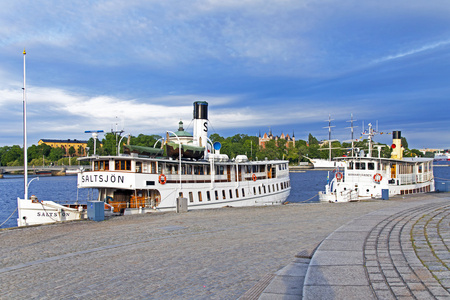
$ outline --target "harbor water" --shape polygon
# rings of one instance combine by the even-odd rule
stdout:
[[[33,180],[29,185],[29,195],[35,195],[38,199],[54,201],[58,203],[72,203],[77,200],[80,203],[85,203],[89,200],[96,200],[98,195],[97,190],[93,189],[77,189],[77,176],[45,176],[37,178],[32,176],[28,180]],[[328,171],[312,170],[298,173],[290,173],[291,187],[291,192],[287,201],[291,203],[297,203],[318,202],[318,192],[323,190],[326,183]],[[24,197],[24,189],[23,176],[13,175],[5,175],[3,179],[0,179],[0,225],[10,216],[12,217],[2,225],[1,228],[17,227],[17,197]],[[450,180],[450,167],[434,167],[434,174],[437,182],[441,180]]]

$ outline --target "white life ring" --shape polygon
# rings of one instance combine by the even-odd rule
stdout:
[[[165,184],[167,180],[165,175],[164,174],[160,174],[159,177],[159,183],[163,185]]]
[[[381,182],[382,178],[382,175],[380,173],[376,173],[373,177],[374,181],[378,183]]]

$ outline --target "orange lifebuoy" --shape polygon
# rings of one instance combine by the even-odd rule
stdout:
[[[343,176],[344,175],[340,172],[337,172],[335,176],[338,181],[342,180]]]
[[[161,184],[165,184],[166,182],[166,176],[164,174],[160,174],[159,177],[159,183]]]
[[[255,174],[253,174],[252,177],[253,181],[256,181],[257,179],[257,178]]]
[[[382,175],[380,173],[376,173],[373,177],[374,181],[378,183],[381,182],[382,178]]]

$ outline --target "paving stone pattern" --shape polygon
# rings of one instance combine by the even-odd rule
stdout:
[[[387,207],[356,218],[335,231],[322,242],[311,259],[303,285],[302,298],[307,299],[450,299],[449,278],[450,253],[449,249],[450,233],[449,229],[450,201],[448,194],[427,194],[407,197],[421,199],[421,201],[404,202],[396,207]]]
[[[270,207],[229,208],[195,211],[181,214],[169,213],[118,217],[101,222],[85,221],[0,231],[0,299],[224,299],[449,299],[449,223],[450,197],[444,193],[393,198],[389,201],[374,201],[355,203],[292,204]]]
[[[101,222],[86,221],[0,231],[0,299],[148,299],[237,299],[266,277],[274,274],[291,264],[296,254],[303,250],[311,251],[333,231],[354,218],[386,206],[397,206],[395,201],[376,201],[364,203],[328,204],[293,204],[269,207],[229,208],[195,211],[180,214],[170,213],[118,217]],[[261,289],[268,287],[266,282]]]

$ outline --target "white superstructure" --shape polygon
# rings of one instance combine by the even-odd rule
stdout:
[[[342,202],[355,201],[374,198],[383,198],[395,195],[404,195],[420,193],[431,192],[435,190],[433,172],[433,159],[425,158],[404,158],[401,143],[401,135],[400,131],[394,131],[393,134],[392,154],[390,158],[372,157],[371,143],[374,133],[369,123],[369,150],[367,155],[361,152],[355,156],[351,157],[347,157],[333,158],[338,162],[344,163],[344,167],[338,169],[329,176],[329,181],[325,188],[325,192],[319,192],[320,201],[331,202]]]

